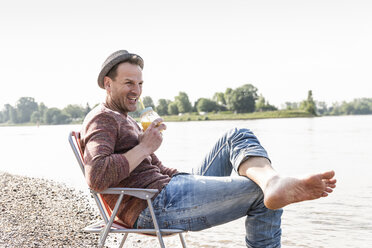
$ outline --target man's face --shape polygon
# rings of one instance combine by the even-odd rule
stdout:
[[[116,78],[112,81],[109,77],[105,77],[104,82],[106,90],[111,102],[120,112],[131,112],[135,111],[137,106],[137,102],[142,92],[142,86],[143,82],[142,77],[142,69],[138,65],[127,63],[121,63],[117,69],[117,74]]]

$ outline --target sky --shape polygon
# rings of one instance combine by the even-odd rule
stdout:
[[[62,108],[70,104],[92,105],[104,101],[106,92],[98,87],[97,78],[103,62],[112,52],[123,49],[139,54],[145,60],[143,96],[151,96],[155,103],[161,98],[173,100],[180,91],[187,93],[192,103],[201,97],[212,98],[215,92],[223,92],[228,88],[234,89],[245,84],[253,84],[270,104],[280,107],[286,102],[298,102],[307,98],[308,90],[312,90],[314,99],[318,101],[324,101],[330,105],[335,102],[350,101],[356,98],[372,97],[372,1],[348,0],[314,0],[310,1],[296,0],[264,0],[260,1],[240,0],[190,0],[184,1],[116,0],[32,0],[0,1],[0,72],[2,88],[0,92],[0,110],[6,102],[14,106],[20,97],[27,96],[50,107]]]

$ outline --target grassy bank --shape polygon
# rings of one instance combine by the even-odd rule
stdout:
[[[200,115],[196,113],[189,113],[181,115],[163,116],[162,117],[166,122],[181,121],[194,121],[217,120],[240,120],[255,119],[278,118],[286,118],[309,117],[314,117],[314,116],[305,111],[293,110],[279,110],[277,111],[258,112],[248,113],[236,113],[228,112],[212,113],[208,113],[204,115]]]
[[[279,110],[277,111],[258,112],[248,113],[234,113],[230,111],[226,111],[217,113],[208,113],[204,115],[200,115],[197,113],[188,113],[180,115],[176,115],[162,116],[163,120],[167,122],[190,121],[195,121],[218,120],[239,120],[256,119],[279,118],[287,118],[310,117],[314,117],[314,116],[305,111],[297,110]],[[36,126],[36,123],[19,123],[15,124],[11,123],[0,123],[0,127],[5,126]],[[81,124],[82,120],[76,121],[67,124]],[[134,119],[139,122],[139,117]],[[39,124],[42,125],[47,125],[45,124]]]
[[[51,124],[39,123],[39,124],[31,122],[23,123],[7,123],[9,122],[4,123],[0,123],[0,127],[18,126],[37,126],[54,125],[77,125],[82,124],[83,120],[84,119],[81,119],[77,121],[73,121],[68,123],[55,124]]]
[[[34,123],[28,122],[30,123],[16,123],[18,124],[12,123],[0,123],[0,127],[16,126],[35,126],[38,124]]]

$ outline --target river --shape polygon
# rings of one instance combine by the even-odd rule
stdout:
[[[164,140],[161,147],[156,153],[164,165],[188,172],[200,161],[219,136],[229,129],[235,127],[245,127],[253,131],[267,150],[276,170],[283,174],[292,175],[304,175],[331,169],[335,170],[338,181],[336,190],[328,198],[286,206],[282,221],[283,234],[282,247],[372,247],[372,115],[368,116],[352,116],[282,119],[271,119],[236,121],[177,122],[167,123],[167,129],[164,133]],[[0,165],[0,170],[14,174],[46,178],[61,182],[86,192],[86,185],[69,146],[67,138],[70,130],[80,130],[80,125],[62,125],[60,126],[26,126],[0,127],[2,163]],[[192,247],[244,247],[244,218],[207,230],[186,235],[187,244]]]

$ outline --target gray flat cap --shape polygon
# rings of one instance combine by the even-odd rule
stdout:
[[[102,88],[104,89],[104,78],[111,69],[117,64],[130,60],[135,60],[138,65],[143,69],[144,65],[144,62],[142,58],[138,55],[129,52],[125,50],[120,50],[113,53],[107,58],[103,64],[100,72],[98,78],[98,85]]]

